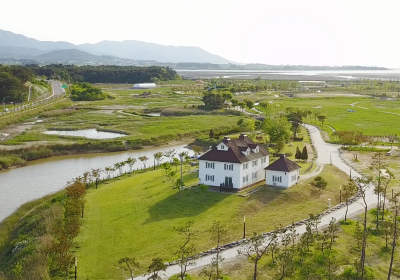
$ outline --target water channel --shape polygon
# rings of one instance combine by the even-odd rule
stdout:
[[[69,136],[72,136],[83,137],[91,139],[112,139],[120,137],[127,136],[119,133],[111,132],[98,131],[95,129],[86,129],[84,130],[50,130],[43,133],[53,135]]]
[[[163,152],[175,149],[176,154],[186,151],[189,155],[193,155],[193,151],[186,148],[186,145],[182,145],[165,146],[152,149],[147,149],[113,153],[107,153],[65,156],[48,158],[29,162],[29,165],[24,167],[2,171],[0,173],[0,222],[15,211],[18,207],[27,202],[60,190],[65,187],[67,182],[94,168],[95,169],[113,166],[117,162],[125,161],[129,156],[138,159],[133,168],[143,168],[143,163],[137,158],[143,156],[148,157],[147,166],[153,166],[154,153],[159,152]],[[123,170],[127,172],[130,168],[126,165]],[[165,156],[162,161],[166,161]],[[102,177],[107,177],[104,173]]]

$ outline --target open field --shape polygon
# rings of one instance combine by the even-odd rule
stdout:
[[[246,233],[271,231],[278,226],[283,226],[305,218],[311,213],[321,213],[327,206],[328,198],[332,198],[333,204],[339,203],[339,185],[349,180],[345,174],[328,165],[321,175],[330,183],[324,191],[318,191],[312,188],[307,181],[286,190],[269,187],[265,187],[247,197],[242,197],[232,194],[208,192],[208,196],[205,201],[201,192],[196,188],[187,189],[179,196],[176,190],[171,189],[161,170],[157,170],[122,178],[102,185],[97,189],[90,190],[86,196],[85,216],[76,251],[79,262],[79,274],[95,279],[122,279],[127,276],[126,272],[117,268],[117,261],[124,256],[134,257],[147,267],[152,257],[160,257],[167,262],[175,259],[173,254],[181,241],[172,227],[182,226],[189,220],[194,220],[194,229],[199,231],[195,241],[201,251],[215,246],[206,232],[215,220],[226,224],[229,241],[241,239],[243,235],[243,216],[246,216]],[[185,171],[184,180],[187,186],[197,182],[197,172]]]
[[[400,129],[398,125],[400,122],[400,100],[383,101],[377,98],[365,97],[338,97],[334,98],[285,98],[273,101],[273,104],[278,104],[283,106],[310,110],[314,112],[327,115],[324,124],[324,129],[330,134],[334,131],[327,126],[330,126],[336,130],[352,130],[362,132],[367,135],[384,135],[400,133]],[[312,116],[305,120],[312,124],[316,124],[321,125],[321,123]],[[350,112],[347,110],[353,110],[356,112]]]

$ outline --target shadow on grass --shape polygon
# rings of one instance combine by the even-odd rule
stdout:
[[[206,211],[230,196],[235,194],[212,193],[204,201],[204,194],[197,188],[193,188],[182,191],[180,195],[178,191],[174,194],[164,199],[153,205],[149,208],[149,212],[150,216],[144,223],[145,224],[165,220],[186,217],[191,217],[196,216]]]

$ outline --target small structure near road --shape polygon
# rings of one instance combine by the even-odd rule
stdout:
[[[149,89],[156,88],[156,84],[154,83],[137,83],[133,85],[133,89]]]

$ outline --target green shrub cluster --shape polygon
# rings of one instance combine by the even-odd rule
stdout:
[[[90,101],[103,100],[107,98],[107,94],[103,93],[101,89],[93,86],[89,83],[85,82],[83,83],[79,83],[75,84],[70,88],[71,92],[71,99],[74,101]]]

